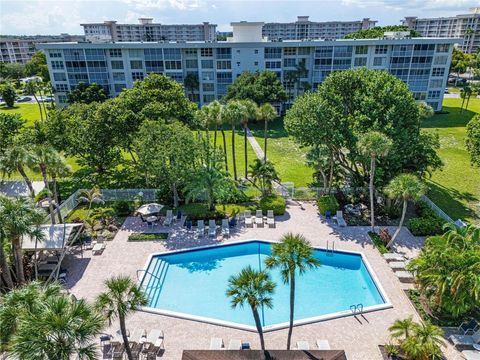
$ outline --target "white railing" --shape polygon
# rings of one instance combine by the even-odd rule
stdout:
[[[440,217],[446,221],[451,223],[455,223],[455,221],[448,215],[430,199],[425,195],[423,195],[421,199],[423,201],[428,204],[431,209]]]

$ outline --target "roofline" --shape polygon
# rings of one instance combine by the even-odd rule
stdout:
[[[207,25],[212,26],[217,26],[219,25],[215,24],[209,22],[206,22],[190,24],[174,24],[152,23],[148,23],[144,24],[138,23],[116,23],[115,21],[114,25],[117,26],[156,26],[203,26]],[[110,22],[104,22],[102,23],[81,23],[80,26],[99,25],[112,25],[112,23]]]

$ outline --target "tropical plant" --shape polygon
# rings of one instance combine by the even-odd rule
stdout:
[[[118,318],[126,353],[129,360],[133,360],[133,358],[129,344],[128,336],[125,321],[127,316],[138,309],[139,307],[147,305],[148,301],[141,289],[128,277],[124,276],[118,276],[105,280],[106,291],[98,295],[96,302],[96,308],[103,313],[106,319],[111,323],[113,320]]]
[[[462,113],[465,109],[466,111],[466,106],[464,110],[464,107],[465,101],[467,101],[467,106],[472,93],[472,89],[469,85],[465,85],[460,91],[460,96],[462,100],[460,113]]]
[[[271,194],[273,186],[272,183],[274,181],[280,181],[279,177],[272,162],[268,160],[255,159],[254,163],[250,167],[250,175],[253,183],[262,193],[262,198],[270,194]]]
[[[26,168],[32,166],[33,160],[33,155],[29,147],[19,143],[16,143],[6,149],[5,153],[0,158],[0,170],[3,175],[11,176],[13,173],[17,172],[21,175],[27,186],[29,190],[31,198],[35,198],[35,192],[33,187],[32,182],[26,172]]]
[[[375,224],[374,209],[375,205],[374,200],[374,179],[376,162],[379,158],[387,155],[392,145],[391,140],[385,135],[376,131],[370,131],[360,136],[357,145],[361,154],[362,154],[366,157],[370,157],[369,191],[370,195],[371,231],[375,232]]]
[[[394,322],[392,326],[389,327],[389,329],[391,336],[397,339],[405,339],[409,337],[412,333],[413,332],[414,324],[415,324],[412,318],[412,316],[402,320],[398,319]]]
[[[215,210],[215,203],[220,191],[228,181],[227,175],[214,167],[202,166],[193,175],[190,180],[186,185],[184,190],[186,194],[186,201],[188,202],[192,200],[205,200],[208,206],[208,210]]]
[[[443,344],[443,332],[441,328],[428,322],[424,323],[414,324],[413,330],[413,334],[407,338],[402,342],[401,347],[404,353],[409,359],[416,360],[425,360],[434,359],[442,355],[441,347]]]
[[[260,121],[264,121],[264,161],[268,160],[267,159],[267,148],[268,128],[268,122],[272,121],[277,117],[277,113],[275,109],[271,104],[267,103],[265,103],[258,107],[257,114],[257,119]]]
[[[33,96],[39,108],[40,117],[42,121],[48,116],[45,112],[45,118],[44,115],[44,109],[38,99],[37,94],[39,91],[39,83],[35,81],[30,81],[25,84],[24,89],[25,94]]]
[[[466,147],[470,154],[470,161],[472,165],[480,167],[480,115],[477,114],[469,121],[466,127],[467,134],[466,139]]]
[[[232,309],[238,306],[243,308],[246,304],[250,306],[254,319],[258,334],[260,339],[261,349],[265,351],[265,346],[262,326],[259,314],[259,308],[265,307],[269,308],[273,308],[272,297],[276,285],[265,271],[259,271],[254,269],[250,266],[246,266],[238,275],[232,275],[227,282],[229,283],[226,295],[231,298]]]
[[[4,153],[7,148],[14,144],[18,136],[25,126],[26,122],[19,114],[13,114],[2,112],[0,114],[0,155]]]
[[[257,106],[254,101],[248,100],[241,100],[244,107],[244,113],[241,122],[244,132],[244,149],[245,175],[245,179],[248,179],[248,160],[247,141],[248,121],[256,120],[257,112]]]
[[[94,102],[103,102],[107,100],[108,96],[104,88],[95,82],[88,84],[84,82],[79,82],[75,88],[75,89],[68,93],[67,98],[68,103],[72,104],[75,103],[81,103],[88,104]]]
[[[307,270],[311,270],[320,266],[320,262],[315,256],[314,250],[304,236],[300,234],[287,233],[282,238],[280,243],[272,244],[271,255],[265,261],[266,269],[279,268],[283,282],[290,285],[290,304],[289,327],[287,342],[287,350],[290,350],[293,327],[295,303],[295,292],[296,274],[303,275]]]
[[[401,174],[391,180],[391,181],[385,189],[385,191],[390,198],[395,199],[400,198],[403,202],[402,212],[400,221],[398,227],[389,243],[385,247],[390,248],[395,241],[402,228],[405,218],[408,201],[418,201],[425,192],[425,187],[418,177],[411,174]]]
[[[232,156],[233,164],[234,176],[235,182],[237,179],[237,168],[236,164],[235,141],[235,129],[238,124],[244,119],[245,109],[244,105],[240,101],[236,100],[230,100],[225,107],[222,115],[225,119],[231,125],[232,137]]]
[[[0,238],[5,239],[9,239],[11,243],[15,266],[16,277],[19,284],[23,284],[25,280],[23,257],[23,252],[21,244],[22,237],[27,236],[35,238],[39,241],[43,240],[43,233],[39,228],[44,219],[44,214],[40,209],[36,208],[30,199],[24,198],[11,198],[4,196],[0,196]]]

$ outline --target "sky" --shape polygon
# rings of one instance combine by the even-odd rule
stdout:
[[[58,0],[0,0],[0,34],[7,35],[59,34],[60,33],[83,34],[83,30],[79,23],[100,22],[107,20],[115,20],[119,23],[137,23],[139,17],[153,17],[155,22],[167,24],[174,23],[199,23],[207,21],[218,25],[217,31],[230,31],[230,22],[237,21],[294,22],[298,15],[309,15],[311,21],[358,20],[367,17],[378,21],[378,25],[398,24],[406,16],[430,17],[443,16],[452,16],[469,12],[469,8],[480,5],[479,0],[312,0],[308,1],[298,0],[220,0]]]

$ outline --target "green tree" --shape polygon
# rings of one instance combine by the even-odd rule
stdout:
[[[467,69],[467,55],[465,54],[460,50],[454,47],[452,55],[452,59],[450,67],[450,72],[456,72],[455,85],[456,87],[461,73],[462,74],[465,73]]]
[[[272,191],[272,182],[280,180],[274,166],[272,162],[268,160],[255,159],[254,163],[250,166],[250,175],[253,183],[256,187],[260,189],[263,197],[270,195]]]
[[[57,179],[60,177],[65,177],[71,174],[71,167],[66,162],[65,158],[61,155],[57,153],[57,156],[53,157],[47,169],[47,173],[49,174],[52,181],[52,187],[53,197],[55,204],[60,205],[60,200],[58,192]],[[58,221],[59,223],[63,223],[62,215],[60,211],[57,211]]]
[[[1,112],[0,115],[0,155],[6,151],[8,147],[12,146],[17,136],[24,127],[26,122],[21,118],[19,114],[12,114]]]
[[[225,119],[226,123],[227,122],[231,125],[232,139],[232,156],[233,164],[234,176],[235,182],[237,179],[237,168],[236,164],[235,141],[235,130],[236,126],[241,122],[244,117],[245,109],[244,105],[240,101],[236,100],[232,100],[227,103],[221,116]]]
[[[398,339],[405,339],[409,338],[410,335],[412,335],[415,323],[412,319],[412,316],[409,317],[403,320],[397,319],[389,329],[391,336]]]
[[[403,203],[401,218],[398,227],[387,246],[387,249],[391,247],[400,232],[404,222],[407,208],[408,201],[418,201],[425,192],[425,187],[419,178],[411,174],[401,174],[391,180],[387,187],[386,186],[385,191],[390,198],[395,199],[400,198]]]
[[[40,117],[43,122],[44,119],[44,109],[38,99],[37,94],[39,91],[39,87],[40,85],[35,81],[30,81],[25,84],[24,89],[25,94],[33,96],[39,108]],[[45,113],[45,117],[47,117],[46,111]]]
[[[343,38],[348,39],[366,39],[383,38],[385,32],[410,32],[410,37],[420,37],[421,34],[414,30],[409,29],[408,26],[402,25],[390,25],[382,27],[376,27],[368,29],[364,29],[348,34]]]
[[[15,90],[12,85],[8,84],[1,84],[0,87],[0,94],[5,102],[7,107],[11,108],[14,106],[17,95]]]
[[[145,306],[148,304],[148,300],[140,288],[128,277],[123,276],[113,277],[105,281],[106,291],[97,296],[96,308],[101,311],[109,322],[118,318],[126,353],[129,360],[134,360],[130,349],[126,325],[125,321],[127,316],[139,309],[139,307]]]
[[[188,73],[184,80],[184,85],[186,90],[190,92],[190,96],[189,100],[191,101],[195,101],[195,91],[199,91],[200,82],[199,84],[198,74],[194,73]]]
[[[21,244],[23,236],[28,236],[43,240],[43,233],[39,230],[39,226],[43,224],[44,214],[40,209],[36,208],[29,198],[11,198],[0,195],[0,227],[1,231],[0,236],[4,239],[9,239],[11,243],[15,266],[16,277],[19,284],[23,284],[25,280],[22,245]]]
[[[277,113],[275,109],[272,105],[268,103],[265,103],[258,107],[257,114],[257,119],[260,121],[264,121],[264,161],[268,160],[267,159],[267,149],[268,127],[268,122],[272,121],[277,117]]]
[[[401,345],[402,349],[407,357],[414,360],[427,360],[443,356],[442,355],[441,346],[444,344],[443,339],[443,330],[439,327],[428,322],[424,323],[415,324],[412,336],[408,337]]]
[[[470,159],[472,166],[476,166],[480,167],[480,116],[478,113],[470,120],[466,127],[467,134],[466,139],[466,147],[470,154]]]
[[[27,186],[29,190],[31,198],[35,198],[35,192],[31,181],[29,177],[26,172],[26,168],[32,167],[33,163],[33,156],[31,148],[22,143],[17,142],[6,149],[4,154],[0,156],[0,171],[2,172],[2,176],[6,175],[10,177],[13,173],[17,172],[21,175]]]
[[[314,269],[320,266],[320,262],[315,256],[314,250],[304,236],[300,234],[287,233],[282,238],[280,243],[272,244],[272,248],[271,255],[264,261],[267,269],[279,268],[283,282],[290,285],[290,307],[289,328],[287,340],[287,350],[290,350],[293,327],[295,303],[295,293],[296,275],[303,275],[306,271]]]
[[[387,155],[392,145],[391,141],[388,137],[381,133],[376,131],[371,131],[360,135],[357,145],[358,145],[360,153],[366,157],[370,157],[369,185],[370,201],[371,223],[371,231],[375,232],[375,223],[374,210],[375,206],[374,201],[374,180],[376,163],[378,159]]]
[[[27,76],[40,76],[45,83],[50,80],[46,58],[46,55],[42,51],[38,51],[33,54],[30,60],[25,63],[25,72]]]
[[[243,308],[247,304],[250,306],[254,319],[258,334],[260,339],[261,349],[265,351],[265,346],[262,326],[258,310],[262,307],[273,308],[272,297],[276,285],[265,271],[258,271],[249,266],[248,266],[241,270],[239,274],[231,276],[228,281],[229,285],[226,294],[231,300],[232,307],[235,308],[238,306]]]
[[[460,113],[462,113],[464,109],[464,105],[466,100],[467,102],[467,106],[472,93],[472,89],[469,85],[465,85],[460,91],[460,96],[462,99],[461,108]],[[466,106],[465,109],[466,111]]]
[[[8,80],[12,80],[17,81],[25,75],[25,65],[20,63],[1,63],[2,65],[0,69],[0,75],[3,79]]]
[[[256,120],[257,112],[258,108],[254,101],[248,100],[241,100],[242,104],[244,107],[244,111],[241,123],[243,127],[244,137],[244,154],[245,170],[244,174],[246,179],[248,179],[248,147],[247,142],[248,144],[247,136],[248,126],[248,122]]]
[[[108,99],[108,95],[103,87],[94,82],[89,84],[83,82],[79,82],[77,86],[71,91],[67,95],[67,100],[69,104],[78,103],[89,104],[93,102],[103,102]]]

